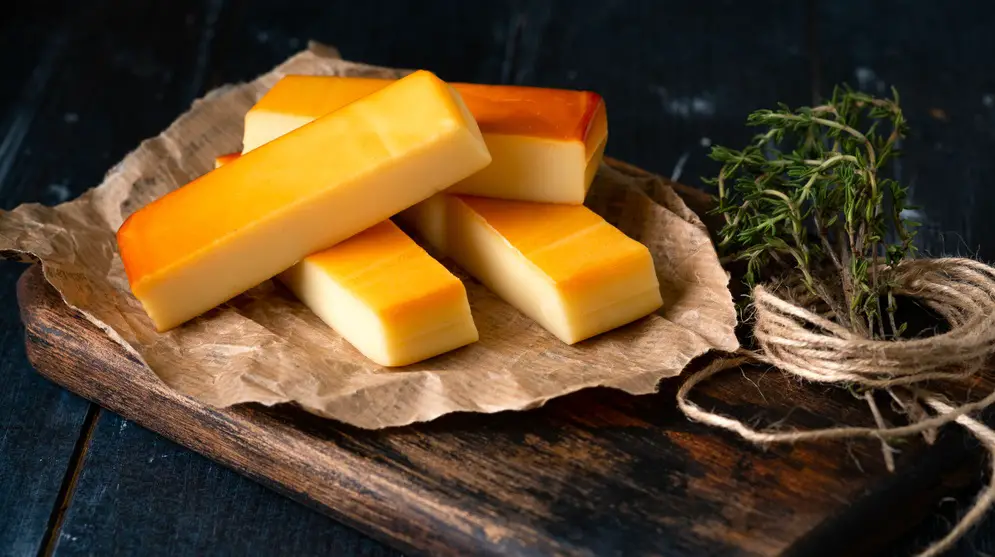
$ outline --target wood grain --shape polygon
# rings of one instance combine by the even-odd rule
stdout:
[[[55,386],[34,374],[24,349],[23,333],[14,297],[0,298],[0,416],[0,554],[34,555],[43,544],[52,514],[56,509],[65,471],[72,458],[80,429],[83,424],[89,404],[84,400]],[[23,266],[6,263],[0,265],[0,287],[12,292]]]
[[[24,270],[23,265],[0,260],[0,429],[0,555],[33,555],[38,553],[51,526],[51,516],[58,506],[65,472],[73,458],[79,432],[86,419],[89,403],[39,377],[33,372],[25,354],[22,327],[14,293],[17,279]],[[24,199],[17,193],[26,177],[26,162],[30,160],[31,130],[42,117],[45,97],[42,93],[55,75],[65,50],[64,18],[61,14],[68,2],[39,0],[35,2],[6,5],[0,20],[0,64],[4,77],[4,87],[0,87],[0,210],[11,208]],[[42,187],[34,199],[50,200]]]
[[[296,555],[335,555],[365,557],[391,557],[398,553],[321,514],[282,497],[276,497],[262,486],[244,478],[113,413],[103,412],[92,435],[85,461],[78,478],[72,504],[66,515],[54,554],[58,557],[97,555],[191,555],[236,556],[267,554]]]
[[[703,555],[835,555],[877,549],[915,522],[920,512],[957,482],[970,457],[958,435],[948,435],[930,452],[907,448],[900,459],[901,474],[889,477],[882,469],[877,446],[820,444],[758,450],[726,435],[687,421],[673,406],[674,381],[665,383],[659,395],[634,397],[607,390],[591,390],[553,402],[541,410],[493,415],[453,415],[428,424],[382,431],[364,431],[314,417],[289,407],[210,409],[172,391],[85,320],[68,309],[33,267],[19,282],[18,294],[27,331],[29,357],[43,375],[121,415],[406,551],[421,554]],[[813,427],[837,422],[860,423],[866,416],[847,398],[811,392],[775,374],[763,375],[755,386],[732,374],[704,388],[699,401],[748,419],[768,423],[787,414],[786,425]],[[762,396],[769,411],[758,408]]]

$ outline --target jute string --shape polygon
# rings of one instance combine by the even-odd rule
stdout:
[[[995,403],[995,391],[976,401],[956,405],[947,401],[937,388],[943,380],[965,381],[982,372],[995,351],[995,268],[968,258],[909,260],[892,269],[881,269],[896,285],[895,294],[914,298],[940,315],[951,326],[947,332],[925,338],[873,340],[853,332],[832,320],[833,315],[793,285],[757,286],[754,291],[756,351],[740,350],[736,355],[718,360],[687,379],[677,393],[678,406],[692,420],[733,431],[747,440],[760,445],[831,439],[870,438],[880,440],[889,471],[894,467],[890,440],[921,434],[931,443],[938,427],[955,421],[975,436],[990,455],[991,473],[988,484],[969,510],[946,536],[925,549],[920,556],[936,556],[951,548],[995,503],[995,432],[969,415]],[[757,430],[732,417],[705,410],[687,398],[695,386],[724,371],[752,362],[766,364],[808,381],[886,390],[908,417],[910,424],[888,428],[869,389],[865,394],[877,427],[838,427],[808,431]]]

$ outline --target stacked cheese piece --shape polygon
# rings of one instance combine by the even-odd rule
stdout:
[[[421,70],[399,80],[303,76],[284,77],[246,116],[242,153],[218,157],[215,170],[148,205],[130,217],[118,231],[118,243],[133,292],[161,332],[182,324],[268,278],[277,277],[305,304],[367,357],[384,366],[407,365],[478,340],[463,284],[390,220],[393,216],[429,244],[566,343],[575,343],[652,313],[662,304],[652,259],[645,246],[629,238],[582,205],[607,141],[607,120],[602,99],[594,93],[534,88],[445,83]]]

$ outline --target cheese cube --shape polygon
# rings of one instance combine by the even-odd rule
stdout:
[[[582,203],[602,158],[608,134],[605,106],[600,96],[591,92],[528,87],[464,84],[454,83],[454,87],[476,119],[493,159],[491,164],[452,187],[448,192],[520,200],[572,204]],[[320,116],[350,103],[388,85],[391,80],[317,76],[287,76],[277,83],[246,115],[242,151],[248,152]]]
[[[447,194],[438,195],[402,213],[400,219],[417,230],[433,247],[449,256],[486,286],[566,343],[572,344],[646,316],[662,307],[662,300],[651,254],[645,246],[630,238],[584,206],[534,203]]]
[[[403,366],[435,356],[479,340],[462,282],[404,233],[391,220],[386,220],[332,247],[309,256],[280,275],[279,279],[313,312],[368,358],[383,366]]]
[[[470,311],[465,289],[458,279],[402,231],[389,219],[329,248],[309,256],[277,276],[306,306],[365,356],[382,366],[399,366],[411,364],[477,341],[478,335]],[[239,158],[239,153],[216,157],[216,165],[221,166]]]
[[[263,146],[150,203],[129,217],[117,233],[119,249],[132,290],[160,332],[175,327],[285,270],[304,257],[331,246],[415,204],[486,166],[491,160],[474,119],[450,87],[429,72],[419,71]]]

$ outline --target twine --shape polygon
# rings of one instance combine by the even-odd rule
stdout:
[[[895,294],[916,298],[948,322],[950,331],[926,338],[874,340],[859,335],[833,321],[831,312],[820,314],[818,304],[788,286],[769,287],[757,286],[754,290],[755,323],[753,333],[759,349],[755,352],[741,350],[734,356],[720,359],[688,378],[677,392],[677,404],[690,419],[737,433],[745,439],[759,445],[830,439],[871,438],[880,440],[887,468],[893,470],[893,452],[887,440],[922,434],[931,443],[938,427],[955,421],[969,431],[989,453],[991,469],[989,484],[979,495],[973,505],[948,534],[918,555],[936,556],[949,549],[995,505],[995,431],[968,415],[995,403],[995,391],[976,401],[954,406],[926,383],[944,380],[966,380],[979,374],[995,352],[995,268],[964,257],[905,261],[893,269],[881,269],[893,281]],[[714,375],[750,362],[761,362],[808,381],[886,390],[910,419],[908,426],[887,427],[869,390],[865,395],[877,427],[838,427],[807,431],[759,431],[734,418],[708,411],[687,399],[693,388]],[[923,403],[933,411],[932,415],[923,408]]]

